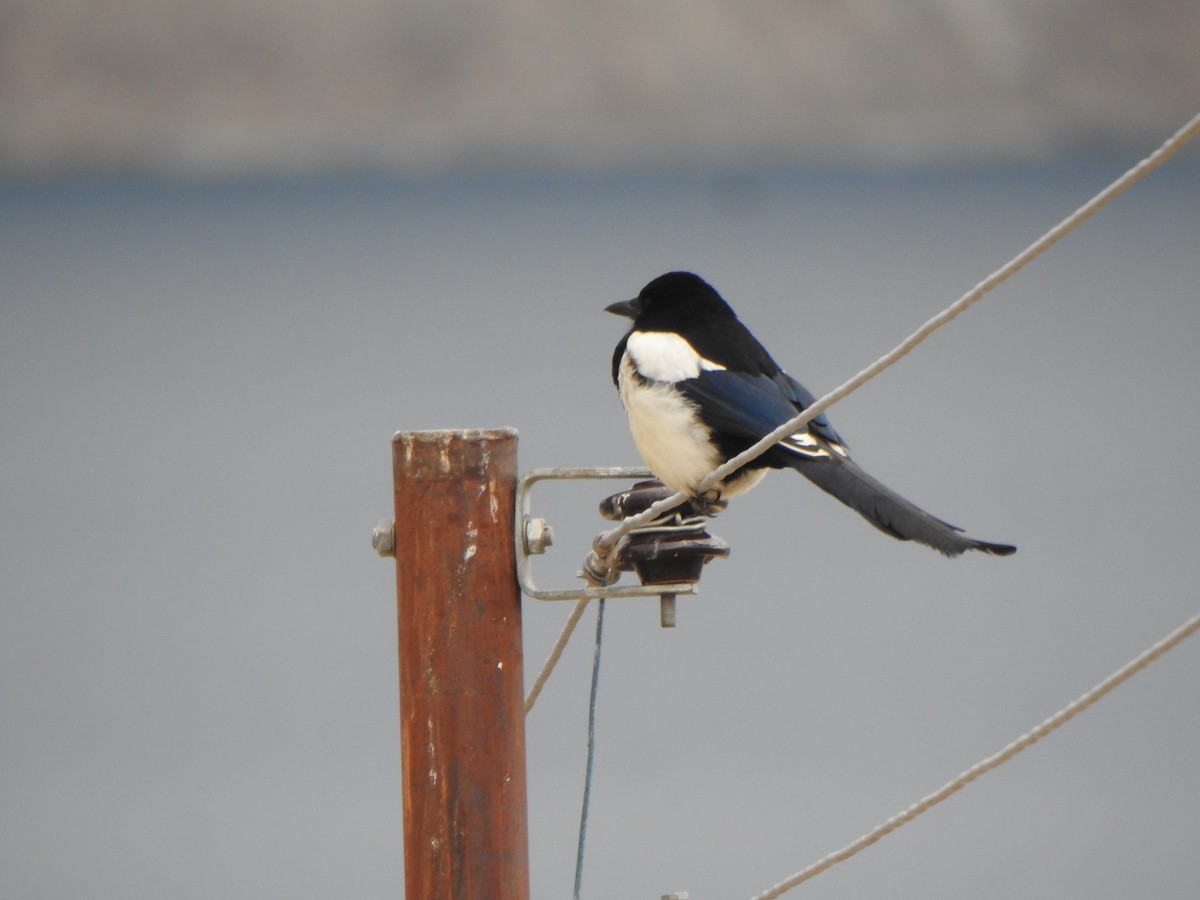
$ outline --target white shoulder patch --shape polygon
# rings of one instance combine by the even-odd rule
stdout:
[[[638,373],[649,380],[671,383],[697,377],[701,371],[725,370],[724,366],[706,359],[699,354],[686,339],[676,333],[632,331],[627,340],[627,351]]]

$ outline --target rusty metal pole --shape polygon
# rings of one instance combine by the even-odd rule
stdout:
[[[513,540],[517,433],[512,429],[400,433],[393,440],[403,794],[406,900],[528,900],[529,887],[520,595],[516,580]]]

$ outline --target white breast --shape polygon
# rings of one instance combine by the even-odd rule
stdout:
[[[693,406],[666,381],[646,383],[638,380],[631,351],[626,351],[618,371],[619,394],[626,410],[634,442],[641,457],[657,478],[674,491],[695,494],[694,486],[723,461],[710,444],[710,429],[701,422]],[[755,471],[722,486],[722,494],[727,497],[751,487],[762,477],[763,472]],[[638,367],[644,377],[647,373]]]

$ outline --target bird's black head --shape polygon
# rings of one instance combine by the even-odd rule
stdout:
[[[633,319],[636,327],[645,330],[674,330],[682,324],[710,318],[736,318],[732,310],[712,287],[697,275],[689,272],[671,272],[658,277],[645,286],[635,299],[611,304],[606,311]]]

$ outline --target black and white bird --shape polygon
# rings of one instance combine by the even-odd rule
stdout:
[[[606,311],[633,319],[632,328],[617,345],[612,362],[612,376],[626,411],[634,442],[645,463],[668,488],[696,497],[698,483],[720,464],[739,453],[813,403],[814,395],[783,371],[714,289],[694,273],[672,272],[650,281],[635,299],[611,304]],[[892,537],[920,542],[950,557],[971,549],[1003,557],[1016,551],[1014,546],[980,541],[914,505],[873,478],[851,459],[846,444],[823,413],[721,483],[704,500],[726,499],[756,485],[770,468],[793,468]]]

